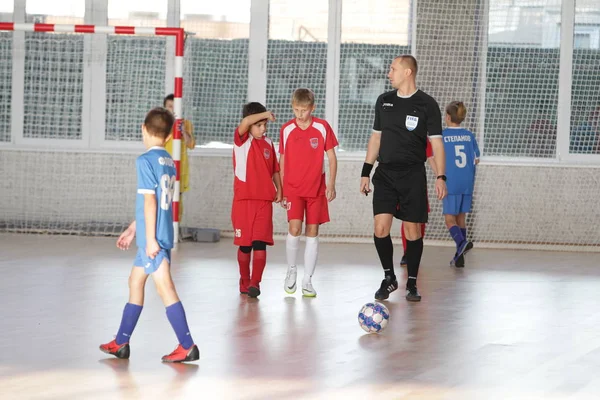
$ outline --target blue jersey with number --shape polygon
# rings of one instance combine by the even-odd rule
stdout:
[[[146,248],[146,226],[144,212],[144,195],[149,194],[154,195],[157,203],[156,230],[156,239],[160,247],[164,249],[172,249],[174,241],[172,203],[176,178],[176,170],[174,162],[168,152],[162,147],[152,147],[145,153],[139,156],[136,161],[137,179],[136,212],[136,243],[139,248]]]
[[[475,160],[479,158],[480,154],[476,139],[472,132],[463,128],[458,127],[456,128],[445,128],[442,133],[446,160],[446,170],[448,194],[452,195],[465,194],[472,194],[474,186],[476,165]]]

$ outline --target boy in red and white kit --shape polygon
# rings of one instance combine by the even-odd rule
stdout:
[[[337,160],[334,148],[339,144],[328,122],[311,115],[315,108],[314,93],[308,89],[297,89],[292,96],[292,106],[295,118],[282,126],[280,133],[280,161],[284,191],[282,205],[286,208],[289,227],[286,243],[286,251],[288,266],[284,287],[285,291],[290,294],[295,293],[297,273],[296,261],[303,221],[306,214],[306,244],[304,257],[305,269],[301,293],[306,297],[315,297],[316,293],[311,281],[316,265],[318,253],[318,237],[319,225],[329,221],[328,203],[336,198],[335,185],[337,170]],[[325,185],[324,153],[327,155],[329,163],[329,184]]]
[[[260,103],[252,102],[243,106],[243,118],[235,132],[233,153],[234,179],[234,196],[232,208],[232,221],[234,232],[234,244],[239,247],[237,255],[240,273],[239,288],[240,292],[256,299],[260,294],[260,284],[266,263],[266,245],[273,245],[273,211],[272,202],[280,202],[282,198],[281,182],[276,152],[272,140],[265,136],[267,121],[275,121],[275,116]],[[252,274],[249,270],[252,257]]]

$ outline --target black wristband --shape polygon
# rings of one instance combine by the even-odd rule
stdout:
[[[447,181],[447,179],[446,175],[440,175],[435,179],[440,179],[444,181]]]
[[[361,177],[369,177],[374,165],[365,162],[363,165],[362,171],[361,173]]]

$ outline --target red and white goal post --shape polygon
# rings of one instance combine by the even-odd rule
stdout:
[[[49,24],[39,23],[34,24],[26,23],[14,23],[0,22],[0,31],[48,32],[61,33],[100,34],[135,35],[171,36],[175,38],[174,90],[174,104],[175,124],[173,132],[173,152],[172,156],[177,170],[172,205],[174,233],[174,243],[176,247],[179,240],[179,212],[180,190],[180,171],[182,124],[183,65],[185,34],[183,28],[161,27],[104,26],[86,25]]]

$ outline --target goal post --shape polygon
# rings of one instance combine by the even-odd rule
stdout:
[[[175,125],[173,131],[173,152],[172,156],[177,170],[172,204],[174,235],[175,247],[179,240],[179,212],[181,167],[180,169],[181,153],[182,119],[183,97],[183,65],[185,35],[184,28],[164,27],[105,26],[87,25],[50,24],[42,23],[16,23],[0,22],[0,31],[44,32],[61,33],[86,34],[137,35],[164,37],[173,37],[175,41],[174,74],[174,103]]]

